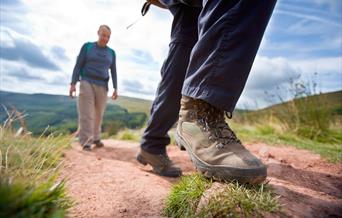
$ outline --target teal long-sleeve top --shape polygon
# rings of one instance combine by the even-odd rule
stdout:
[[[83,45],[77,58],[77,60],[73,71],[71,84],[75,84],[81,80],[85,80],[91,83],[99,85],[104,86],[108,89],[109,73],[109,69],[110,69],[113,87],[116,91],[117,87],[117,82],[116,61],[116,57],[114,50],[107,46],[105,47],[99,47],[96,42],[88,42]]]

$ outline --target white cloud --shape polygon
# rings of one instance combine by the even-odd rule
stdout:
[[[278,87],[288,82],[290,78],[298,77],[300,73],[300,69],[293,66],[291,64],[287,59],[281,57],[275,58],[270,58],[257,56],[256,58],[249,77],[247,81],[246,86],[242,94],[237,106],[239,108],[248,108],[263,107],[271,103],[267,101],[267,96],[265,95],[265,91],[274,90]]]
[[[27,93],[35,93],[62,94],[67,95],[67,89],[64,87],[67,87],[68,83],[64,76],[61,72],[55,71],[50,71],[42,69],[33,68],[24,64],[22,65],[18,65],[17,62],[11,61],[1,60],[0,64],[1,68],[0,79],[1,77],[0,89],[9,91]],[[58,81],[55,80],[58,78]]]
[[[319,5],[327,5],[329,7],[330,11],[334,12],[341,13],[342,9],[342,2],[339,0],[314,0],[314,4],[315,3]]]
[[[318,91],[326,92],[340,90],[342,86],[342,57],[323,58],[303,59],[293,60],[282,57],[272,58],[258,56],[255,61],[246,85],[237,106],[239,108],[261,108],[271,104],[277,103],[281,99],[270,99],[269,95],[280,96],[286,98],[295,96],[287,96],[288,91],[291,89],[291,80],[298,78],[305,83],[318,83]]]

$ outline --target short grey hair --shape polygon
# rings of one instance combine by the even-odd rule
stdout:
[[[105,28],[109,30],[110,33],[111,31],[111,30],[109,26],[104,24],[102,25],[100,25],[99,30],[104,27]]]

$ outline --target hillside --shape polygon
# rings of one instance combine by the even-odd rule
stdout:
[[[13,108],[26,115],[25,119],[28,130],[33,132],[35,134],[41,134],[47,126],[51,126],[47,133],[54,131],[65,133],[70,133],[76,131],[77,127],[77,114],[76,101],[75,99],[71,99],[67,96],[43,94],[25,94],[0,91],[0,102],[2,106],[0,109],[0,121],[3,122],[7,117],[4,107],[11,111]],[[129,104],[131,100],[130,98],[122,97],[122,101],[115,104],[108,104],[106,112],[104,116],[104,122],[103,126],[106,131],[112,134],[116,133],[119,129],[127,127],[128,128],[139,128],[143,126],[148,116],[143,112],[136,112],[144,108],[138,104],[145,101],[141,101],[134,104]]]
[[[331,127],[335,129],[340,129],[342,126],[342,91],[333,92],[298,98],[285,102],[273,105],[259,110],[239,111],[241,113],[236,113],[234,119],[238,122],[247,122],[251,124],[268,122],[271,120],[278,119],[283,124],[287,126],[291,126],[295,123],[309,125],[316,123],[319,127],[326,125],[325,129]],[[311,126],[312,128],[316,128],[318,126]]]
[[[38,94],[25,94],[0,91],[0,103],[10,109],[13,107],[27,115],[26,119],[29,129],[35,133],[40,133],[49,125],[58,130],[69,132],[74,132],[77,128],[77,118],[76,103],[75,99],[71,99],[67,96],[60,95]],[[125,127],[132,128],[138,128],[143,126],[149,115],[152,101],[123,96],[120,96],[117,101],[108,100],[108,104],[105,116],[105,130],[112,134],[117,132],[117,128],[121,128]],[[263,109],[252,111],[247,111],[236,109],[234,115],[234,121],[241,122],[240,118],[246,115],[244,119],[251,121],[262,116],[281,112],[292,113],[288,110],[294,102],[302,102],[309,99],[309,101],[316,102],[330,111],[334,115],[333,119],[342,120],[342,91],[328,93],[295,100],[271,106]],[[0,122],[4,121],[7,117],[3,107],[0,107]]]
[[[119,96],[119,97],[116,101],[108,100],[108,103],[111,104],[117,105],[121,107],[125,108],[129,111],[127,112],[142,112],[148,115],[150,114],[150,110],[152,102],[153,101],[136,98],[135,98],[124,96]]]
[[[331,111],[333,114],[342,116],[342,90],[339,91],[326,93],[325,93],[317,95],[301,98],[287,102],[282,103],[270,106],[266,108],[259,110],[261,112],[265,112],[282,110],[282,109],[295,101],[295,102],[299,103],[302,101],[307,100],[313,102],[319,102],[321,106],[323,106]]]
[[[16,105],[23,106],[35,107],[36,102],[40,106],[51,106],[73,102],[74,103],[76,99],[71,99],[67,96],[62,95],[40,94],[29,94],[10,92],[0,90],[0,100],[1,104],[6,103],[12,103]],[[125,96],[119,96],[118,100],[113,101],[109,99],[108,104],[118,105],[119,106],[126,109],[130,112],[143,112],[149,114],[150,107],[152,103],[151,101],[142,99],[129,97]]]

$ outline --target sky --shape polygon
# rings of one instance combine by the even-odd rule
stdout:
[[[144,0],[131,0],[127,1],[113,0],[60,0],[56,1],[40,0],[0,0],[0,90],[25,93],[42,93],[67,95],[75,62],[81,47],[85,42],[97,40],[97,29],[102,24],[108,24],[113,31],[108,45],[115,50],[117,59],[118,89],[119,95],[135,97],[153,100],[160,78],[160,69],[164,60],[167,56],[172,16],[169,11],[152,6],[149,11],[143,18],[140,13]],[[294,96],[293,91],[296,82],[311,88],[311,93],[336,91],[342,89],[342,0],[278,0],[255,60],[246,85],[237,105],[238,108],[247,109],[261,108],[278,102],[282,99],[288,99]],[[133,23],[132,27],[126,27]]]

